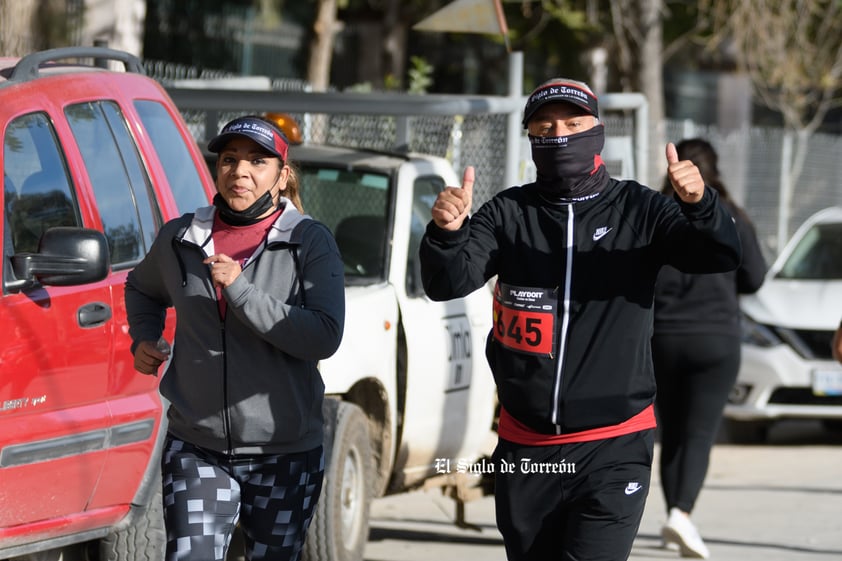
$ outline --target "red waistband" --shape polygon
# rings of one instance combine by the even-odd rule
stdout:
[[[501,438],[519,444],[533,446],[555,445],[591,441],[612,438],[657,427],[657,423],[654,411],[654,405],[650,404],[644,410],[619,424],[570,433],[556,435],[539,433],[534,431],[514,418],[501,406],[500,415],[498,423],[498,433]]]

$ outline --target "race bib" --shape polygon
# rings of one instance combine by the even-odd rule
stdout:
[[[518,351],[533,354],[549,355],[553,350],[557,301],[552,289],[522,287],[509,285],[498,281],[495,287],[493,316],[494,324],[494,338],[505,347]]]

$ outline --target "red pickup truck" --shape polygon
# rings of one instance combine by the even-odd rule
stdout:
[[[134,370],[122,293],[127,272],[143,257],[163,222],[208,203],[214,188],[201,153],[171,99],[157,83],[144,75],[140,61],[127,53],[99,48],[72,47],[35,53],[21,58],[0,58],[0,169],[3,241],[0,356],[0,558],[52,559],[84,547],[86,559],[126,560],[160,558],[164,542],[160,510],[159,448],[165,430],[156,377],[139,376]],[[173,321],[167,321],[166,337],[172,341]]]

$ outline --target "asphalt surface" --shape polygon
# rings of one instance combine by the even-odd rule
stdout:
[[[721,561],[842,561],[842,433],[825,431],[818,422],[780,422],[772,428],[768,442],[762,445],[734,445],[727,442],[726,437],[714,448],[707,480],[693,514],[693,519],[711,552],[710,559]],[[366,561],[505,561],[503,545],[494,520],[493,498],[488,497],[466,504],[466,519],[474,528],[457,528],[452,522],[455,512],[454,503],[437,491],[420,491],[376,500],[372,508],[370,539],[365,554]],[[630,561],[680,559],[679,553],[661,548],[660,529],[666,518],[660,489],[658,472],[655,467],[646,510]]]

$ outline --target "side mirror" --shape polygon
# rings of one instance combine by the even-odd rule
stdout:
[[[17,254],[11,257],[14,274],[17,279],[14,288],[23,289],[38,283],[47,286],[64,286],[77,285],[95,282],[105,279],[110,269],[110,260],[107,240],[103,233],[94,229],[71,227],[54,227],[45,231],[40,240],[38,252]]]

